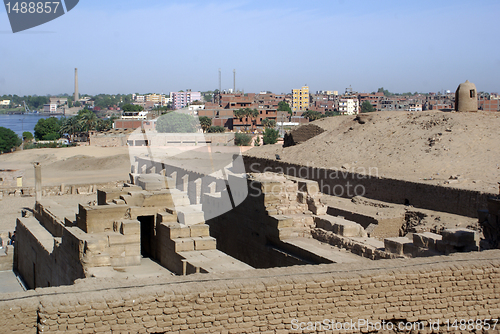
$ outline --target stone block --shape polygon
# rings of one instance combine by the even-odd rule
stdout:
[[[446,229],[442,231],[442,241],[447,244],[457,247],[477,246],[479,240],[479,236],[476,231],[464,228],[457,228],[455,229]]]
[[[302,192],[306,192],[308,195],[313,196],[319,193],[320,193],[320,191],[319,186],[317,181],[315,181],[300,179],[298,182],[298,190]]]
[[[177,216],[178,215],[167,212],[159,212],[161,213],[157,213],[157,224],[166,223],[176,223],[177,221]]]
[[[125,245],[125,255],[128,256],[140,256],[141,254],[141,244],[139,243],[131,243]]]
[[[126,235],[140,234],[141,230],[140,229],[140,222],[136,220],[129,220],[125,221],[122,221],[119,230],[121,234]]]
[[[262,183],[261,181],[261,189],[263,193],[269,194],[273,194],[277,195],[281,193],[282,191],[282,183],[280,182],[267,181],[263,181]]]
[[[195,237],[197,238],[193,238],[194,242],[194,250],[199,251],[216,249],[216,239],[212,237]]]
[[[410,254],[412,250],[408,249],[413,246],[413,244],[411,240],[405,237],[397,237],[395,238],[388,238],[384,239],[384,244],[385,250],[391,253],[397,254],[400,255],[404,255],[406,250]]]
[[[302,204],[307,204],[307,193],[305,192],[300,192],[300,190],[297,194],[297,201]]]
[[[289,217],[281,215],[280,215],[269,216],[272,220],[272,226],[277,228],[279,229],[293,226],[293,219]]]
[[[336,234],[346,237],[362,237],[366,236],[366,232],[362,226],[352,221],[347,220],[341,217],[337,217],[326,215],[322,215],[314,218],[317,227],[325,230],[334,232]]]
[[[189,207],[178,208],[177,213],[178,221],[179,223],[187,226],[197,224],[203,223],[205,222],[204,215],[203,211],[190,207]]]
[[[88,233],[95,233],[109,231],[113,230],[113,222],[125,218],[129,207],[125,205],[114,205],[92,206],[84,206],[80,204],[79,207],[79,212],[76,219],[78,227]]]
[[[210,235],[209,230],[209,226],[206,224],[196,224],[198,225],[193,225],[189,226],[190,232],[190,236],[193,237],[209,237]]]
[[[182,252],[193,251],[195,250],[193,238],[177,238],[179,239],[174,239],[172,240],[172,244],[174,252]]]
[[[135,256],[131,256],[115,257],[110,257],[110,265],[114,267],[140,266],[141,262],[141,258],[140,254]]]
[[[130,206],[134,206],[141,207],[143,204],[145,198],[145,194],[141,190],[140,192],[132,191],[127,194],[121,195],[120,198],[121,200],[125,201],[126,204]]]
[[[177,223],[172,223],[170,224],[162,224],[166,229],[168,238],[171,239],[187,238],[191,237],[191,230],[186,226],[181,225]]]
[[[143,190],[150,191],[160,190],[163,189],[168,188],[168,179],[163,176],[156,174],[147,174],[145,175],[140,175],[137,180],[137,185],[139,185]]]
[[[308,196],[307,202],[308,206],[308,210],[315,214],[316,215],[323,216],[321,215],[326,215],[328,208],[326,205],[322,204],[319,198]]]
[[[138,183],[138,179],[141,174],[135,173],[129,173],[129,177],[130,183],[135,184],[133,185],[137,185]]]
[[[436,250],[436,244],[438,240],[442,240],[442,236],[441,235],[429,232],[425,232],[423,233],[417,233],[413,234],[413,242],[417,247],[421,247],[426,248],[433,250]]]

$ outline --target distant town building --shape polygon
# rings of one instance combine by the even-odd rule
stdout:
[[[173,109],[181,109],[185,107],[189,104],[195,101],[199,101],[202,99],[201,94],[201,92],[193,92],[190,90],[185,91],[187,92],[172,92],[171,91],[170,96],[172,99],[172,105]]]
[[[132,98],[134,102],[145,102],[146,100],[145,96],[144,95],[140,95],[132,94]]]
[[[409,109],[407,109],[411,112],[415,112],[424,110],[422,108],[422,104],[418,103],[410,103],[409,105]]]
[[[304,86],[300,89],[293,89],[292,92],[292,111],[296,112],[297,111],[304,111],[308,110],[310,101],[309,91],[309,87],[308,86]]]
[[[0,100],[0,105],[3,106],[9,106],[11,102],[11,100],[2,100],[1,102]]]
[[[341,98],[339,102],[339,113],[343,115],[354,115],[359,113],[359,100],[355,97],[350,97],[346,96],[342,98]]]
[[[44,110],[43,108],[44,113],[56,113],[58,105],[54,103],[50,104],[44,104]]]
[[[67,98],[57,97],[50,97],[50,104],[56,104],[60,106],[62,105],[66,105],[68,100]]]

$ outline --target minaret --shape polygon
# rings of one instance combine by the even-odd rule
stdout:
[[[236,91],[236,71],[234,68],[233,73],[233,92],[235,95]]]
[[[79,99],[78,82],[78,70],[79,69],[75,68],[75,85],[74,98],[74,102],[78,101]]]

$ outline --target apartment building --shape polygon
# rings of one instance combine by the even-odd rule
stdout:
[[[181,109],[185,107],[189,104],[195,101],[199,101],[202,99],[201,92],[193,92],[190,90],[188,90],[184,92],[172,92],[171,91],[170,96],[172,99],[172,105],[173,109]]]
[[[293,89],[292,92],[292,111],[296,112],[299,111],[305,111],[309,109],[310,101],[309,88],[308,86],[304,86],[300,89]]]
[[[354,115],[359,113],[359,100],[354,96],[345,96],[340,99],[339,104],[339,113],[342,115]]]

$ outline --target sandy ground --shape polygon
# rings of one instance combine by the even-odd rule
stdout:
[[[21,211],[24,209],[33,210],[35,202],[35,197],[4,197],[0,202],[0,232],[10,232],[14,231],[17,217],[21,217]],[[87,195],[77,195],[55,196],[49,198],[60,204],[70,206],[73,208],[77,209],[80,202],[86,204],[93,201],[97,198],[95,194]]]
[[[355,120],[355,116],[346,116],[330,117],[313,122],[327,131],[299,145],[282,149],[281,145],[271,145],[254,148],[244,153],[253,156],[275,159],[275,154],[279,154],[283,161],[318,167],[335,168],[358,172],[377,171],[379,176],[447,186],[478,190],[498,194],[500,175],[500,113],[455,113],[435,111],[436,112],[382,112],[369,114],[370,119],[364,125]]]
[[[130,169],[130,161],[127,147],[98,147],[82,146],[80,147],[49,149],[38,149],[19,151],[9,154],[0,155],[0,169],[16,169],[25,170],[25,175],[23,179],[23,186],[34,186],[34,179],[33,162],[40,162],[42,166],[42,179],[43,185],[58,185],[62,183],[69,184],[107,182],[123,180],[127,180]]]
[[[103,148],[99,147],[81,146],[82,147],[46,149],[38,149],[19,151],[9,154],[0,155],[0,169],[11,169],[26,170],[23,179],[23,186],[34,186],[34,178],[33,163],[39,161],[42,165],[42,185],[48,185],[98,183],[127,180],[130,169],[130,163],[128,149],[124,147]],[[35,201],[34,197],[4,197],[0,202],[0,231],[14,231],[16,218],[21,216],[21,209],[33,209]],[[77,207],[78,203],[85,203],[96,200],[96,195],[71,195],[69,196],[55,196],[50,198],[61,204]]]

